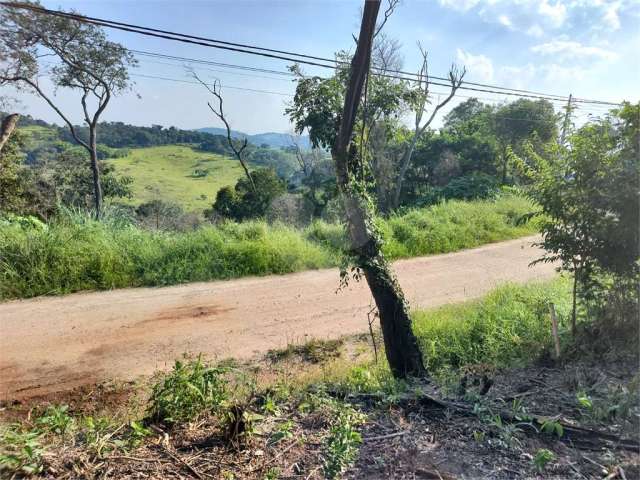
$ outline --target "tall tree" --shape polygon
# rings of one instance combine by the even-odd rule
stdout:
[[[98,121],[113,96],[120,94],[130,87],[128,68],[137,65],[133,54],[119,44],[108,40],[100,27],[79,21],[63,13],[56,15],[45,14],[37,2],[11,4],[4,9],[0,17],[0,85],[11,84],[20,89],[31,91],[45,100],[67,125],[75,141],[88,151],[93,178],[95,216],[100,216],[103,198],[98,158],[97,139]],[[84,121],[88,128],[88,138],[81,138],[69,115],[63,112],[53,93],[47,91],[40,81],[43,75],[49,75],[55,90],[63,88],[78,92]],[[49,67],[43,60],[53,58],[58,61]]]
[[[451,86],[449,94],[443,100],[438,102],[431,112],[427,119],[423,123],[423,119],[430,101],[431,95],[428,68],[428,54],[419,43],[419,47],[422,58],[422,63],[418,72],[413,101],[411,104],[414,115],[414,126],[413,135],[407,139],[403,155],[399,166],[399,170],[395,182],[392,208],[398,208],[406,173],[410,166],[416,145],[437,114],[454,96],[461,84],[466,73],[464,66],[461,71],[454,65],[451,66],[449,73],[449,79]]]
[[[412,331],[406,300],[391,268],[381,251],[380,239],[375,227],[367,190],[359,176],[364,160],[357,150],[359,144],[354,137],[354,127],[362,96],[364,84],[369,72],[373,39],[376,28],[376,22],[381,0],[368,0],[365,4],[356,51],[352,59],[339,125],[332,148],[332,155],[335,165],[338,187],[343,199],[346,215],[352,255],[356,266],[364,274],[377,306],[383,334],[386,355],[392,372],[396,377],[421,376],[426,374],[417,340]]]
[[[501,175],[502,184],[506,184],[508,175],[509,156],[508,152],[509,148],[517,152],[521,152],[524,142],[531,141],[536,137],[538,143],[545,144],[556,138],[557,134],[557,118],[552,104],[546,100],[532,100],[523,98],[502,106],[496,112],[494,116],[494,131],[500,145]]]

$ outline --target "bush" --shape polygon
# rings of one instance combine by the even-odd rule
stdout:
[[[227,382],[224,377],[225,370],[208,366],[199,359],[188,361],[176,361],[174,368],[153,386],[148,411],[149,415],[152,420],[170,424],[188,421],[192,420],[204,412],[217,410],[227,398]]]
[[[554,303],[560,321],[561,335],[565,330],[571,306],[570,281],[562,278],[548,283],[532,283],[525,285],[506,285],[495,290],[481,300],[413,313],[414,331],[419,341],[428,371],[436,373],[446,367],[458,368],[467,364],[485,363],[497,366],[504,366],[529,362],[551,345],[551,329],[549,317],[549,303]]]
[[[404,213],[393,215],[388,219],[379,223],[385,242],[382,250],[390,259],[450,252],[535,233],[536,227],[532,222],[520,224],[521,217],[535,209],[532,203],[521,197],[506,195],[494,200],[467,202],[457,200],[440,203],[428,208],[410,210]]]

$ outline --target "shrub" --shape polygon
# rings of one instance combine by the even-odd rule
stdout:
[[[222,368],[215,368],[205,365],[199,356],[196,360],[176,361],[174,368],[153,386],[148,413],[151,419],[165,423],[177,423],[192,420],[204,412],[217,410],[227,398],[227,382],[223,376],[225,372]]]
[[[532,283],[525,285],[506,285],[497,289],[482,299],[462,304],[446,306],[438,309],[414,312],[414,331],[420,343],[427,368],[435,373],[447,367],[458,368],[467,364],[486,363],[498,366],[517,364],[528,361],[540,354],[551,345],[551,331],[548,304],[554,302],[560,321],[562,334],[570,308],[570,285],[567,279],[562,278],[548,283]]]

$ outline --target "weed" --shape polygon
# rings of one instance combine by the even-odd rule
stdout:
[[[560,439],[564,434],[564,429],[561,423],[555,420],[547,420],[542,423],[541,431],[551,435],[555,435]]]
[[[356,428],[367,420],[365,415],[358,411],[351,405],[323,395],[310,395],[311,404],[316,408],[325,409],[325,415],[330,421],[329,435],[323,441],[323,471],[326,478],[334,479],[348,467],[356,458],[362,438]]]
[[[177,360],[172,371],[164,375],[152,388],[148,412],[151,419],[168,424],[193,420],[199,415],[206,411],[213,411],[219,408],[227,398],[227,381],[224,377],[225,369],[215,368],[205,365],[200,356],[194,360],[185,359],[184,361]]]
[[[547,449],[538,449],[533,459],[533,462],[536,468],[540,473],[544,471],[548,463],[553,461],[556,458],[554,453]]]
[[[274,444],[280,441],[285,439],[289,439],[293,437],[293,433],[292,431],[294,424],[292,420],[287,420],[279,426],[277,430],[272,434],[270,439],[270,443]]]
[[[51,405],[44,411],[42,415],[37,418],[36,425],[48,432],[63,435],[73,428],[75,421],[68,413],[68,405]]]
[[[11,479],[18,475],[33,475],[41,472],[43,468],[42,461],[42,456],[45,450],[40,442],[41,432],[34,430],[24,430],[18,425],[10,425],[0,430],[0,473],[5,472],[11,474]]]
[[[563,328],[570,309],[570,285],[567,279],[562,278],[551,282],[522,285],[508,284],[498,288],[480,300],[457,305],[451,305],[432,310],[413,312],[414,331],[420,343],[427,367],[432,372],[450,369],[454,371],[468,364],[484,364],[502,367],[528,363],[534,355],[541,354],[551,345],[551,330],[548,325],[548,303],[554,302]]]
[[[475,442],[479,443],[483,443],[485,439],[485,433],[482,431],[473,430],[473,437]]]
[[[275,467],[270,467],[266,473],[265,472],[264,480],[277,480],[280,476],[280,471],[279,469]]]

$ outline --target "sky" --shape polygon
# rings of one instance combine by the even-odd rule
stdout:
[[[452,63],[466,67],[468,81],[532,90],[553,94],[618,102],[624,100],[639,101],[640,94],[640,0],[402,0],[384,28],[386,34],[402,43],[403,70],[416,71],[419,65],[418,41],[429,51],[430,74],[444,77]],[[73,10],[85,15],[206,37],[331,58],[337,50],[354,48],[353,36],[358,31],[363,2],[347,0],[215,0],[87,0],[81,1],[41,0],[46,8]],[[135,83],[131,91],[112,100],[102,119],[141,125],[157,124],[188,129],[221,125],[207,108],[208,94],[202,86],[190,83],[185,62],[140,57],[138,67],[130,73]],[[249,73],[232,69],[196,66],[195,71],[205,80],[219,79],[222,84],[225,106],[232,128],[250,133],[291,131],[291,125],[283,110],[292,100],[295,84],[285,75]],[[137,35],[132,33],[106,29],[108,37],[130,49],[285,71],[288,64],[282,61]],[[59,124],[60,120],[44,101],[33,95],[6,91],[19,99],[18,111]],[[82,122],[78,93],[59,90],[56,97],[65,112],[78,123]],[[449,108],[471,96],[476,96],[489,103],[497,103],[516,98],[461,90]],[[581,105],[577,112],[578,122],[606,111],[602,106]],[[326,75],[326,71],[305,66],[305,73]],[[433,93],[444,92],[446,87],[435,87]],[[270,93],[248,91],[242,89],[262,90]],[[159,76],[169,80],[148,77]]]

